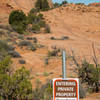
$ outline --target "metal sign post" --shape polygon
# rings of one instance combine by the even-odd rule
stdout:
[[[64,80],[66,77],[66,51],[64,49],[62,52],[62,72],[63,76],[62,74]]]
[[[62,78],[57,78],[53,79],[53,100],[79,100],[79,82],[78,78],[66,78],[66,53],[64,49],[62,52]]]

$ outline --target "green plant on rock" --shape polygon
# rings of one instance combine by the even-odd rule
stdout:
[[[23,33],[26,29],[27,23],[27,17],[24,13],[23,11],[15,10],[11,12],[9,16],[9,24],[11,25],[13,29],[19,33]]]

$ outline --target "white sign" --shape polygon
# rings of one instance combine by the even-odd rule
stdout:
[[[79,80],[76,78],[68,78],[64,79],[60,78],[55,78],[57,79],[53,79],[53,100],[79,100]]]

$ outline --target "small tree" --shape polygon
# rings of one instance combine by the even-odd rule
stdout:
[[[19,33],[23,33],[26,29],[27,22],[27,18],[23,11],[15,10],[13,11],[12,11],[9,17],[9,23],[12,27],[13,29]]]
[[[42,10],[44,11],[49,9],[50,8],[49,5],[48,0],[37,0],[35,6],[37,9]]]
[[[54,8],[56,8],[60,6],[60,4],[56,2],[55,4],[54,2]]]
[[[65,0],[63,2],[62,0],[62,5],[65,4],[69,3]]]
[[[13,11],[12,11],[9,17],[9,24],[12,24],[18,22],[16,23],[21,22],[22,22],[26,20],[26,16],[23,11],[15,10]]]

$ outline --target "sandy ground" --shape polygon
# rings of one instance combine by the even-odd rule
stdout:
[[[66,49],[68,58],[70,55],[71,50],[73,50],[75,54],[75,55],[79,60],[83,58],[85,58],[92,63],[93,63],[93,52],[92,45],[93,43],[95,48],[97,59],[98,57],[98,61],[100,61],[100,12],[85,12],[83,13],[81,12],[67,11],[66,7],[62,9],[57,9],[51,10],[47,12],[43,12],[45,18],[51,28],[51,33],[49,34],[34,34],[29,36],[34,37],[36,37],[37,38],[39,43],[45,46],[44,48],[39,49],[34,52],[30,52],[27,50],[17,48],[16,50],[20,53],[22,57],[27,63],[26,65],[25,65],[27,69],[29,69],[33,78],[32,83],[34,89],[36,82],[36,80],[40,80],[43,85],[47,80],[55,78],[61,77],[62,71],[62,59],[60,58],[53,58],[49,60],[49,65],[45,65],[44,61],[47,55],[49,49],[50,51],[52,47],[56,46],[57,48]],[[71,62],[69,57],[67,60],[66,67],[67,65],[67,77],[69,77],[78,76],[72,71],[76,68],[75,67],[72,61]],[[82,100],[100,100],[100,93],[98,94],[93,94]],[[64,36],[68,36],[70,38],[67,40],[52,40],[50,39],[52,36],[58,38],[60,38]],[[21,68],[19,67],[23,65],[18,64],[18,60],[20,59],[13,59],[15,68]],[[4,10],[2,14],[0,14],[1,17],[0,18],[2,18],[6,19],[8,14],[4,12],[7,10]],[[44,72],[46,72],[50,75],[46,76],[44,75]],[[22,0],[21,2],[24,4]],[[100,8],[98,8],[99,9],[100,11]]]

